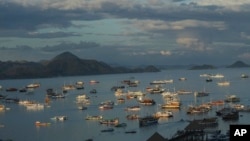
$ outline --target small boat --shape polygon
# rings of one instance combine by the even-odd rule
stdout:
[[[0,104],[0,112],[3,111],[5,111],[5,105]]]
[[[206,78],[206,82],[212,82],[213,81],[212,78],[208,77],[210,78]]]
[[[238,120],[239,116],[239,112],[237,111],[232,111],[228,113],[227,113],[223,115],[222,114],[222,119],[225,120]]]
[[[224,78],[224,75],[222,74],[217,74],[213,75],[210,75],[211,78]]]
[[[139,103],[143,105],[155,105],[156,103],[153,99],[145,98],[146,99],[142,99],[138,100]]]
[[[159,111],[154,114],[153,115],[154,117],[159,118],[164,117],[162,118],[167,117],[173,117],[173,113],[170,111]]]
[[[134,120],[139,119],[139,115],[135,114],[130,114],[125,117],[129,120]]]
[[[116,125],[114,126],[116,127],[126,127],[128,125],[125,123],[120,123]]]
[[[28,88],[36,88],[40,87],[40,83],[32,83],[30,84],[29,84],[25,87]]]
[[[175,81],[172,79],[168,79],[170,80],[155,80],[149,83],[152,85],[155,84],[162,84],[173,83]]]
[[[125,99],[123,98],[119,98],[116,100],[120,103],[124,103],[125,101]]]
[[[101,110],[104,110],[113,109],[113,105],[107,104],[103,104],[99,106],[100,111]]]
[[[124,132],[127,134],[133,134],[137,132],[136,130],[129,130]]]
[[[82,89],[84,89],[84,82],[80,81],[77,81],[75,84],[75,88],[79,90]]]
[[[126,108],[124,109],[127,111],[139,111],[140,110],[140,106],[138,105],[134,106],[129,106]]]
[[[158,118],[151,116],[147,116],[145,117],[139,118],[139,127],[150,126],[150,125],[154,125],[158,124]]]
[[[113,118],[115,119],[103,119],[98,122],[101,124],[114,125],[120,124],[119,123],[119,119],[117,118]]]
[[[99,81],[95,80],[90,80],[89,82],[90,84],[94,84],[101,83]]]
[[[226,97],[225,102],[240,102],[240,98],[235,95],[230,95]]]
[[[194,94],[196,97],[200,97],[209,96],[210,93],[208,92],[203,91],[199,92],[194,92]]]
[[[180,101],[176,100],[174,101],[170,101],[162,105],[161,106],[162,109],[180,109],[181,104]]]
[[[102,120],[103,118],[101,115],[97,116],[91,116],[87,115],[85,119],[86,120]]]
[[[27,88],[23,88],[19,89],[19,92],[23,93],[21,92],[27,92]]]
[[[68,117],[66,116],[54,116],[56,117],[52,117],[51,119],[57,121],[63,121],[68,119]]]
[[[241,78],[247,78],[250,77],[246,74],[241,74]]]
[[[48,122],[44,122],[36,121],[35,124],[37,126],[48,126],[52,124]]]
[[[188,79],[184,77],[182,77],[178,79],[180,80],[178,81],[184,81]]]
[[[8,88],[7,87],[6,92],[14,92],[19,90],[16,88],[10,87],[12,88]]]
[[[228,81],[220,81],[222,82],[218,82],[217,85],[220,86],[229,86],[230,84],[230,82]]]
[[[115,130],[112,128],[109,128],[101,130],[101,132],[113,132]]]
[[[64,85],[62,88],[63,91],[73,90],[77,88],[73,85]]]
[[[89,93],[93,94],[97,93],[97,90],[95,89],[93,89],[89,91],[91,92]]]
[[[87,110],[87,107],[83,105],[77,107],[79,108],[77,109],[82,110]]]

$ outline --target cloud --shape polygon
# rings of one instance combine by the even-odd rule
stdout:
[[[177,38],[176,42],[186,49],[194,50],[195,51],[203,51],[207,50],[206,46],[205,45],[202,41],[197,38],[183,37],[179,37],[181,38]]]
[[[73,43],[62,42],[61,44],[56,45],[52,46],[48,46],[40,48],[40,50],[47,52],[55,52],[70,51],[82,50],[83,49],[94,48],[99,47],[99,44],[98,44],[94,42],[85,42],[81,41],[79,44]]]
[[[218,21],[206,21],[194,20],[188,19],[190,20],[183,20],[172,22],[160,20],[133,20],[132,24],[139,29],[144,30],[142,31],[147,31],[164,30],[181,30],[189,28],[202,28],[200,27],[206,28],[210,28],[218,30],[225,30],[226,28],[226,27],[225,23]]]

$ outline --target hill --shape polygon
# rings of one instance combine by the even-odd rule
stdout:
[[[211,65],[207,65],[206,64],[202,65],[196,65],[191,67],[190,70],[196,70],[209,69],[216,69],[216,67]]]
[[[241,61],[236,61],[236,62],[226,67],[229,68],[237,68],[250,67],[250,65],[247,64]]]
[[[153,66],[149,66],[145,68],[127,69],[129,68],[122,67],[116,68],[112,67],[105,63],[100,61],[94,60],[81,59],[69,52],[63,52],[63,53],[56,56],[52,59],[47,61],[33,62],[24,61],[20,62],[17,61],[15,62],[10,61],[6,62],[1,62],[0,60],[0,79],[9,79],[32,78],[42,78],[46,77],[67,76],[86,75],[105,74],[119,73],[150,72],[156,72],[161,71]]]

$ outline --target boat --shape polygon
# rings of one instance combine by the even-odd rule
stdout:
[[[166,117],[173,117],[173,113],[170,111],[159,111],[154,114],[152,115],[157,118]]]
[[[160,119],[153,116],[144,116],[146,117],[139,118],[139,127],[150,126],[150,125],[154,125],[158,124],[158,119]]]
[[[87,115],[85,119],[86,120],[102,120],[103,118],[104,117],[100,115],[98,116],[93,116]]]
[[[112,128],[109,128],[101,130],[101,132],[113,132],[115,130]]]
[[[136,114],[130,114],[125,117],[129,120],[134,120],[139,119],[140,116]]]
[[[162,105],[161,106],[162,109],[180,109],[180,105],[181,105],[179,101],[171,101],[169,102],[168,102]]]
[[[172,79],[168,79],[170,80],[155,80],[149,83],[152,85],[157,84],[162,84],[173,83],[175,81]]]
[[[0,93],[0,100],[3,99],[4,99],[8,96],[6,95],[1,95]]]
[[[187,94],[191,94],[193,92],[191,91],[187,91],[189,90],[180,89],[182,90],[178,90],[177,93],[180,95]]]
[[[66,116],[55,116],[50,119],[52,120],[59,121],[63,121],[68,119],[68,117]]]
[[[86,106],[82,105],[77,107],[79,108],[77,109],[82,110],[86,110],[88,108]]]
[[[44,108],[44,104],[36,103],[32,103],[34,104],[30,104],[26,105],[27,110],[43,110]]]
[[[188,79],[184,77],[183,77],[182,77],[177,80],[182,81],[184,81]]]
[[[37,126],[48,126],[52,124],[48,122],[44,122],[36,121],[35,124]]]
[[[128,125],[125,123],[118,123],[120,124],[116,124],[115,127],[126,127]]]
[[[187,114],[194,114],[207,113],[211,108],[212,107],[200,105],[196,106],[190,105],[188,109],[187,110]]]
[[[97,93],[97,90],[95,89],[93,89],[89,91],[91,92],[89,93],[93,94]]]
[[[104,110],[113,109],[113,105],[107,104],[103,104],[99,106],[100,111],[101,110]]]
[[[165,90],[165,89],[158,85],[154,85],[156,86],[150,89],[147,89],[147,91],[151,94],[159,94],[164,92]]]
[[[69,85],[71,84],[67,85],[64,85],[62,88],[63,91],[73,90],[77,88],[73,85]]]
[[[139,111],[140,110],[140,106],[138,105],[134,106],[129,106],[124,109],[127,111]]]
[[[220,81],[222,82],[217,82],[217,85],[220,86],[229,86],[230,84],[230,82],[228,81]]]
[[[75,88],[79,90],[80,89],[84,89],[84,82],[80,81],[77,81],[75,84]]]
[[[241,74],[241,78],[247,78],[250,77],[246,74]]]
[[[209,96],[210,93],[205,91],[196,92],[198,91],[194,92],[194,96],[199,97]]]
[[[128,130],[124,132],[127,134],[133,134],[137,132],[136,130]]]
[[[239,112],[237,111],[232,111],[228,113],[227,113],[223,115],[222,114],[222,119],[225,120],[238,120],[239,116]]]
[[[235,95],[230,95],[226,97],[225,102],[240,102],[240,98]]]
[[[119,119],[117,118],[113,118],[115,119],[102,119],[98,122],[101,124],[114,125],[120,124],[119,123]]]
[[[6,92],[13,92],[18,91],[18,89],[13,87],[9,88],[8,89],[7,87]]]
[[[101,83],[99,81],[95,80],[90,80],[89,82],[90,84],[94,84]]]
[[[146,98],[144,99],[139,99],[138,102],[143,105],[154,105],[157,103],[152,99]]]
[[[40,83],[33,83],[26,85],[26,88],[36,88],[40,87]]]
[[[5,105],[0,104],[0,112],[3,111],[5,111]]]
[[[212,78],[208,77],[207,79],[206,77],[206,82],[212,82],[214,80]]]
[[[212,78],[224,78],[224,75],[222,74],[217,74],[213,75],[213,74],[209,76]]]

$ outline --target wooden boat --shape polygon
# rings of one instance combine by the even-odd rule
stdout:
[[[181,104],[180,101],[170,101],[162,105],[161,106],[162,109],[180,109]]]
[[[222,82],[218,82],[217,85],[220,86],[229,86],[230,84],[230,82],[228,81],[220,81]]]
[[[150,126],[150,125],[154,125],[158,124],[158,118],[151,116],[147,116],[145,117],[139,118],[139,127]]]

